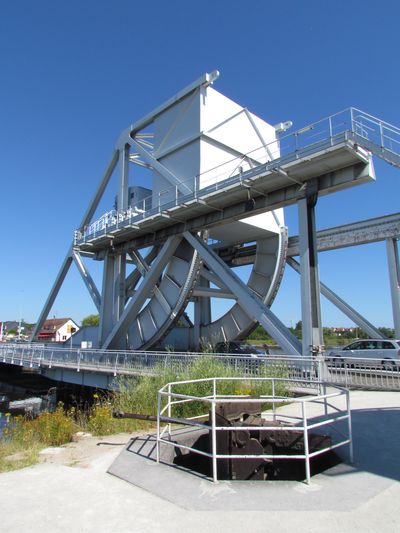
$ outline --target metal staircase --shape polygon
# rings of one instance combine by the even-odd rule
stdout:
[[[351,127],[351,137],[355,142],[372,153],[394,166],[400,167],[400,129],[388,123],[374,117],[355,108],[350,108],[352,129]]]

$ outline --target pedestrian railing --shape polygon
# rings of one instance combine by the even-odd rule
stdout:
[[[400,358],[396,359],[366,359],[346,357],[341,357],[332,359],[326,358],[324,364],[324,378],[333,383],[339,384],[346,387],[379,390],[400,390]]]
[[[33,368],[64,368],[79,372],[84,371],[113,375],[152,375],[162,368],[170,368],[179,373],[184,371],[199,358],[207,355],[245,376],[270,376],[294,379],[311,380],[318,378],[341,386],[382,390],[400,390],[400,362],[388,360],[362,360],[358,358],[342,358],[338,361],[334,362],[322,357],[317,358],[279,355],[251,356],[228,354],[209,354],[190,352],[126,351],[100,350],[50,347],[45,345],[22,343],[18,344],[0,343],[0,362]]]

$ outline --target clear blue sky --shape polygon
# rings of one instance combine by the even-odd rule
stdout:
[[[2,238],[0,269],[0,321],[20,318],[36,321],[83,213],[104,170],[121,130],[163,102],[202,74],[219,68],[222,74],[214,87],[272,124],[290,119],[297,128],[352,105],[400,126],[398,22],[400,18],[400,4],[394,0],[377,2],[372,0],[300,1],[178,0],[143,2],[128,0],[36,0],[3,1],[0,14],[0,159]],[[377,325],[392,326],[390,298],[384,243],[320,254],[320,278]],[[320,199],[317,209],[318,229],[398,211],[400,171],[376,160],[377,182]],[[70,316],[78,322],[95,309],[74,267],[50,315]],[[300,319],[298,276],[288,268],[273,310],[288,326]],[[322,299],[324,325],[351,326],[347,318]],[[296,208],[288,208],[286,216],[290,234],[298,232]]]

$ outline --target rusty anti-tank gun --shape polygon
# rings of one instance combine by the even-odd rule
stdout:
[[[261,416],[262,402],[244,402],[231,402],[217,403],[215,411],[215,426],[230,429],[216,431],[216,454],[229,456],[217,459],[218,479],[224,480],[305,479],[304,460],[279,458],[283,455],[304,455],[304,433],[302,429],[296,429],[293,425],[274,420],[267,420]],[[206,421],[160,416],[160,423],[195,426],[198,434],[191,447],[194,451],[182,450],[178,448],[173,463],[211,477],[212,471],[212,460],[196,452],[212,453],[212,416],[210,412]],[[331,446],[331,438],[326,435],[308,433],[308,448],[311,453]],[[312,462],[313,471],[320,471],[335,464],[340,462],[334,453],[330,451],[329,456],[316,457]],[[119,411],[112,414],[117,418],[128,418],[156,423],[157,416]],[[179,444],[179,436],[173,433],[172,438]]]

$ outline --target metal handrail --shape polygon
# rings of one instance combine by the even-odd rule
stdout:
[[[348,387],[356,387],[387,390],[400,390],[400,358],[395,360],[348,358],[340,357],[340,361],[331,362],[328,355],[325,360],[299,356],[273,355],[255,357],[235,354],[208,354],[192,352],[127,351],[91,349],[47,347],[43,345],[0,343],[0,362],[35,368],[63,368],[82,372],[86,371],[106,373],[110,375],[154,375],[160,367],[169,366],[183,372],[197,358],[209,355],[236,370],[241,370],[245,376],[255,376],[264,368],[276,375],[285,375],[292,379],[304,377],[311,379],[318,376],[329,382]]]
[[[219,381],[243,381],[243,378],[213,377],[209,378],[171,382],[167,384],[159,390],[157,401],[158,408],[157,415],[157,437],[156,460],[160,463],[160,446],[164,444],[189,451],[210,458],[212,462],[212,478],[214,482],[218,482],[217,465],[217,459],[253,459],[259,457],[266,459],[304,459],[306,470],[306,483],[310,483],[311,474],[310,467],[310,459],[325,452],[347,445],[349,446],[349,460],[353,463],[353,453],[350,404],[348,390],[322,381],[311,381],[315,390],[310,389],[309,396],[299,398],[270,395],[261,395],[256,398],[243,395],[232,396],[220,395],[216,393]],[[225,454],[217,453],[217,431],[231,431],[244,430],[303,431],[304,439],[304,452],[293,455],[281,454]],[[297,422],[295,426],[250,426],[242,425],[218,426],[216,422],[216,404],[243,402],[244,398],[247,403],[272,403],[273,420],[276,420],[277,413],[276,404],[299,404],[301,408],[301,417],[295,417],[285,414],[285,419],[294,418]],[[196,448],[178,443],[176,439],[164,438],[166,432],[171,438],[171,423],[174,419],[171,415],[171,411],[175,403],[173,398],[178,398],[190,401],[200,401],[211,407],[206,410],[211,413],[208,427],[211,434],[211,452],[200,451]],[[308,444],[308,431],[318,427],[331,426],[337,422],[347,421],[347,434],[336,431],[343,439],[320,450],[310,452]],[[213,395],[198,396],[174,392],[172,387],[198,383],[213,383]],[[310,421],[317,416],[308,415],[307,404],[323,402],[325,418],[317,417],[318,421],[314,423]],[[294,379],[276,378],[252,377],[249,381],[257,381],[270,382],[274,391],[278,382],[287,385],[294,384]],[[345,409],[335,407],[335,413],[327,413],[333,399],[341,396],[345,397]],[[188,427],[197,426],[204,428],[204,424],[193,422],[196,418],[203,418],[207,415],[186,418]],[[162,429],[163,415],[168,412],[168,423]],[[320,393],[328,386],[335,391],[328,393]],[[307,380],[295,380],[296,385],[304,385]],[[166,405],[162,406],[162,398],[166,399]],[[185,419],[179,418],[179,423],[183,424]]]

